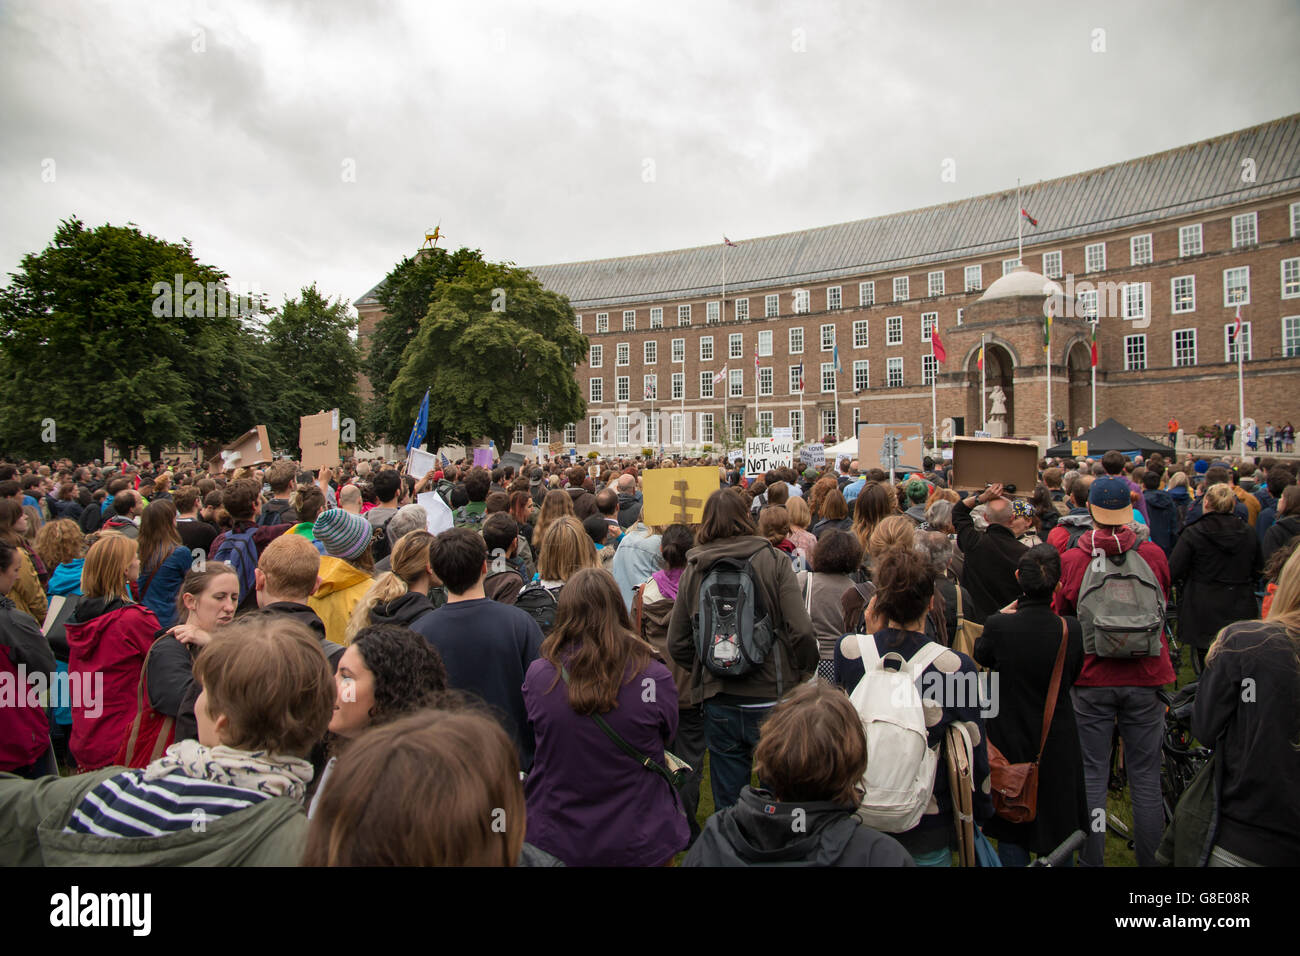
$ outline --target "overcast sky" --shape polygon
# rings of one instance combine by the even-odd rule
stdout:
[[[60,220],[77,215],[90,226],[131,222],[167,240],[191,239],[198,257],[279,300],[314,281],[326,295],[356,301],[440,221],[447,246],[478,246],[487,257],[531,265],[632,254],[773,234],[946,202],[1105,165],[1235,130],[1300,111],[1300,5],[1292,0],[1165,2],[675,2],[319,2],[0,2],[0,279],[49,242]],[[956,182],[941,178],[946,158],[955,161]]]

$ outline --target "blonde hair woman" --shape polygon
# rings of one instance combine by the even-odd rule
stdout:
[[[430,562],[430,550],[436,537],[425,530],[410,531],[398,540],[391,554],[391,571],[380,574],[354,609],[348,623],[346,635],[349,643],[363,629],[373,624],[391,624],[408,627],[417,619],[446,603],[446,593],[433,571]]]
[[[575,512],[571,497],[566,492],[557,489],[548,492],[544,497],[534,525],[532,540],[534,545],[535,559],[540,553],[545,534],[549,526],[560,518],[566,516],[575,517]]]

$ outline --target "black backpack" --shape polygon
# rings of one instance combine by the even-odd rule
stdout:
[[[392,553],[393,543],[388,536],[388,526],[396,515],[392,515],[378,528],[374,529],[372,540],[372,553],[375,561],[381,561]]]
[[[562,586],[551,589],[535,581],[526,584],[519,594],[515,606],[527,612],[538,624],[544,636],[549,634],[554,625],[558,603],[558,595]]]
[[[697,611],[692,620],[696,653],[703,666],[716,676],[734,678],[750,673],[764,663],[776,642],[775,630],[765,602],[762,585],[753,566],[751,558],[722,558],[714,562],[705,573],[700,585]],[[781,683],[779,652],[777,662],[778,695]]]
[[[279,524],[288,523],[297,523],[297,513],[293,510],[292,502],[286,500],[281,508],[274,510],[271,506],[273,499],[264,505],[257,522],[258,526],[262,527]],[[289,512],[293,512],[294,517],[292,522],[282,516]]]
[[[1083,535],[1095,529],[1090,525],[1069,525],[1069,537],[1065,552],[1072,550]]]

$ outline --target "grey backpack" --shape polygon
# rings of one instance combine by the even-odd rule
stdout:
[[[1077,616],[1081,625],[1085,652],[1103,658],[1126,658],[1159,657],[1162,652],[1162,635],[1166,614],[1166,602],[1160,584],[1151,568],[1134,548],[1116,556],[1098,554],[1091,559],[1084,574],[1077,603]]]
[[[740,677],[758,668],[773,650],[777,640],[772,620],[765,606],[763,590],[750,560],[742,558],[723,558],[714,562],[704,576],[700,586],[698,607],[692,621],[697,655],[707,670],[720,677]],[[778,688],[781,683],[779,648],[776,661]]]

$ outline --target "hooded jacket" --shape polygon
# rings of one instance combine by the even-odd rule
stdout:
[[[69,679],[78,682],[80,693],[72,693],[72,731],[68,747],[82,770],[94,770],[110,765],[135,716],[140,674],[146,656],[160,627],[154,613],[142,605],[126,603],[119,598],[83,597],[66,626],[69,654]]]
[[[716,540],[688,551],[686,568],[679,582],[678,594],[669,623],[667,651],[677,663],[691,671],[691,698],[703,701],[720,694],[752,700],[773,700],[813,674],[819,658],[814,630],[789,558],[760,536],[740,536]],[[750,559],[763,591],[764,604],[772,620],[776,642],[763,663],[749,674],[734,678],[719,677],[703,666],[696,653],[693,619],[698,612],[700,586],[709,569],[721,558]],[[777,668],[779,662],[781,678],[778,690]]]
[[[208,820],[201,831],[186,830],[155,837],[121,838],[62,832],[72,813],[90,790],[121,771],[119,767],[68,777],[48,776],[32,781],[0,773],[0,818],[7,824],[0,832],[0,866],[297,866],[305,847],[307,820],[300,804],[287,797],[272,797],[248,808]]]
[[[1266,562],[1273,552],[1289,543],[1291,539],[1300,534],[1300,515],[1288,515],[1272,523],[1265,534],[1262,544],[1262,557]]]
[[[1067,513],[1061,516],[1046,537],[1045,542],[1051,545],[1062,555],[1070,548],[1069,539],[1075,531],[1081,532],[1092,529],[1092,518],[1090,512],[1085,508],[1071,507]]]
[[[1180,638],[1186,644],[1201,649],[1208,648],[1221,628],[1237,621],[1258,618],[1258,608],[1255,595],[1255,580],[1262,570],[1263,558],[1255,530],[1231,514],[1207,513],[1184,529],[1169,561],[1172,583],[1180,589]]]
[[[8,682],[13,689],[13,699],[0,708],[0,770],[13,770],[30,765],[49,748],[49,721],[42,701],[29,699],[28,681],[18,681],[20,665],[29,681],[34,674],[42,674],[47,682],[56,669],[55,657],[49,645],[29,615],[19,610],[8,597],[0,595],[0,680]]]
[[[346,635],[347,624],[353,610],[364,596],[372,583],[372,577],[344,560],[330,555],[326,555],[321,558],[319,574],[321,582],[318,588],[308,599],[308,604],[324,624],[327,638],[334,643],[345,646],[348,642]]]
[[[387,602],[374,604],[370,612],[371,624],[385,624],[411,628],[414,622],[441,605],[436,604],[427,596],[418,592],[408,592]],[[445,603],[445,595],[442,595],[442,603]]]
[[[618,521],[621,528],[627,529],[637,522],[642,508],[642,495],[640,491],[630,494],[622,493],[618,494]]]
[[[47,599],[34,563],[29,555],[26,547],[17,547],[18,559],[21,565],[18,580],[8,596],[19,610],[26,613],[34,620],[38,627],[43,626],[48,606]]]
[[[1178,536],[1180,525],[1177,507],[1168,492],[1161,490],[1146,490],[1144,496],[1148,510],[1149,520],[1150,540],[1161,548],[1167,556],[1171,553]]]
[[[288,601],[283,602],[274,602],[261,607],[256,613],[266,615],[275,615],[288,617],[306,626],[316,635],[333,671],[337,671],[338,662],[345,650],[344,646],[328,639],[325,626],[320,617],[308,605]]]
[[[769,792],[745,786],[737,804],[712,815],[682,865],[690,867],[732,866],[897,867],[915,866],[911,856],[898,841],[861,823],[854,815],[855,808],[828,802],[781,803]]]

